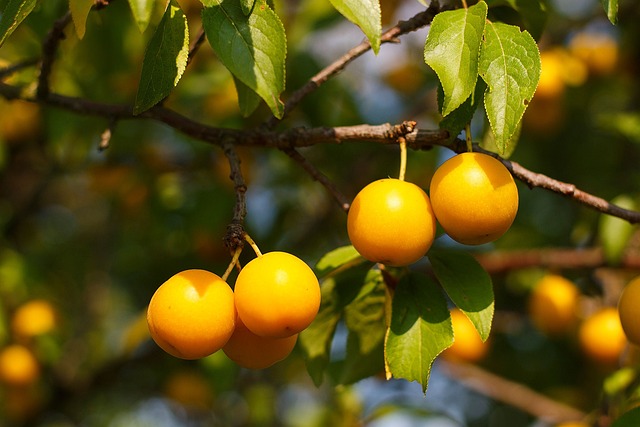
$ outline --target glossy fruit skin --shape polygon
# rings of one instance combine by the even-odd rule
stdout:
[[[320,304],[320,289],[318,279],[312,270],[305,262],[293,255],[285,252],[274,251],[258,256],[244,266],[237,277],[234,290],[236,307],[238,316],[250,331],[259,336],[275,338],[284,338],[298,333],[307,327],[317,315]]]
[[[39,378],[40,370],[40,366],[37,360],[31,351],[22,345],[18,344],[12,344],[7,346],[0,351],[0,382],[14,386],[26,386],[34,383]]]
[[[615,364],[619,359],[627,344],[627,340],[622,327],[618,313],[618,310],[614,307],[605,307],[596,312],[584,320],[579,329],[578,334],[579,342],[585,354],[594,361],[609,365]]]
[[[483,342],[479,334],[472,323],[462,311],[457,308],[451,309],[451,318],[455,341],[452,345],[443,352],[443,356],[448,359],[459,360],[473,363],[482,359],[487,353],[489,349],[489,342]]]
[[[210,355],[223,347],[231,336],[234,330],[236,314],[233,292],[227,283],[215,274],[205,270],[191,269],[177,273],[159,287],[151,299],[147,312],[147,321],[152,338],[166,352],[176,357],[184,359],[197,359]]]
[[[388,178],[375,181],[364,187],[355,197],[348,212],[347,225],[349,239],[358,252],[368,260],[392,266],[404,266],[414,263],[425,255],[431,246],[435,237],[436,225],[435,218],[429,198],[425,192],[415,184],[397,179]]]
[[[510,173],[500,161],[488,155],[472,152],[466,152],[455,156],[447,160],[435,171],[430,184],[431,203],[437,220],[448,235],[457,242],[469,245],[478,245],[494,241],[505,233],[511,226],[516,216],[518,208],[518,191],[514,180]]]
[[[257,370],[266,368],[286,358],[292,351],[297,341],[298,334],[283,338],[271,338],[258,336],[249,330],[239,318],[236,320],[236,327],[233,334],[227,343],[223,348],[224,353],[233,361],[238,365],[245,368]]]
[[[633,344],[640,345],[640,277],[636,277],[627,284],[621,293],[618,304],[618,310],[622,327],[628,340]]]
[[[542,332],[551,336],[557,336],[570,331],[576,326],[578,318],[577,314],[579,298],[579,291],[575,284],[562,276],[555,274],[546,274],[535,286],[529,298],[528,305],[529,314],[535,326]]]

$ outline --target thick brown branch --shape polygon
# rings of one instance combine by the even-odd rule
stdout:
[[[460,152],[466,149],[465,142],[455,139],[450,142],[448,133],[443,130],[434,130],[414,129],[415,122],[406,122],[396,125],[387,124],[375,125],[359,125],[330,128],[326,127],[314,128],[297,127],[282,131],[256,130],[246,130],[212,127],[188,118],[175,111],[161,106],[157,106],[135,117],[130,106],[105,104],[83,99],[51,93],[44,99],[38,100],[22,97],[20,88],[0,82],[0,95],[8,99],[23,99],[34,102],[39,102],[79,113],[107,117],[113,120],[130,119],[148,119],[163,123],[193,138],[219,146],[223,140],[235,145],[256,146],[271,148],[286,149],[311,146],[326,143],[361,142],[373,142],[387,144],[396,144],[398,137],[403,136],[407,142],[407,146],[413,149],[426,149],[436,146],[446,147],[456,152]],[[591,208],[606,214],[624,219],[631,223],[640,223],[640,212],[624,209],[595,196],[578,189],[574,185],[561,182],[547,176],[527,170],[517,163],[501,159],[514,176],[532,188],[539,187],[567,196]]]
[[[283,118],[287,116],[291,110],[297,106],[302,100],[306,96],[315,90],[331,78],[345,69],[348,64],[370,50],[372,45],[366,40],[351,49],[335,61],[323,69],[315,75],[303,86],[291,94],[285,104]],[[415,31],[431,23],[434,17],[440,10],[439,1],[431,1],[429,7],[406,21],[402,21],[382,34],[381,39],[381,43],[397,42],[397,38],[402,35]],[[269,129],[273,128],[281,120],[273,117],[264,125]]]
[[[547,422],[554,424],[563,422],[584,420],[587,416],[584,412],[560,402],[551,399],[523,385],[501,377],[474,365],[442,361],[443,371],[471,389],[495,400],[510,405]]]

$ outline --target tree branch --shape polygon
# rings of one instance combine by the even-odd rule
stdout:
[[[523,385],[501,377],[474,365],[463,363],[447,361],[439,361],[444,372],[467,387],[497,401],[502,402],[519,409],[540,419],[553,424],[571,421],[581,421],[585,419],[587,414],[577,409],[560,402],[551,399]]]
[[[475,257],[485,270],[491,274],[498,274],[513,270],[534,267],[573,269],[592,269],[605,266],[607,262],[602,248],[593,247],[581,249],[561,248],[549,248],[511,251],[496,251],[474,254]],[[634,251],[625,254],[620,261],[620,267],[640,270],[640,254]]]
[[[54,22],[53,26],[47,35],[43,43],[41,65],[40,73],[38,81],[37,94],[37,99],[42,99],[46,98],[50,91],[49,80],[58,46],[61,40],[65,38],[64,30],[71,21],[72,17],[70,11],[67,11],[66,14]]]
[[[241,162],[233,143],[227,142],[222,143],[224,153],[229,162],[230,170],[230,178],[233,182],[236,195],[236,202],[234,207],[234,211],[231,223],[228,225],[226,234],[224,238],[225,246],[232,252],[244,245],[244,220],[247,214],[246,201],[246,193],[247,189],[241,168]]]

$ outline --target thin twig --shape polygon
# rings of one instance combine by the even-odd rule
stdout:
[[[38,81],[37,96],[38,99],[45,99],[49,95],[50,89],[50,74],[51,74],[58,46],[61,40],[65,38],[64,30],[71,21],[72,19],[71,12],[67,11],[62,17],[55,21],[43,43],[41,65],[40,73]]]
[[[441,366],[446,373],[463,384],[467,387],[495,400],[510,405],[547,422],[555,424],[560,422],[583,421],[587,416],[584,412],[565,404],[549,398],[519,383],[509,380],[470,364],[446,361],[441,361]]]
[[[206,35],[203,27],[199,31],[198,35],[190,47],[190,48],[187,60],[187,66],[189,65],[195,56],[195,55],[206,38]]]
[[[242,247],[245,241],[244,220],[247,214],[246,201],[246,195],[247,187],[242,174],[241,166],[241,162],[234,145],[230,142],[223,142],[223,151],[229,162],[230,170],[230,178],[233,182],[236,196],[236,202],[234,207],[234,211],[231,223],[228,225],[226,234],[224,238],[225,245],[233,252]]]
[[[370,42],[366,40],[351,49],[335,61],[310,78],[306,84],[291,94],[285,104],[283,116],[281,119],[272,116],[265,124],[266,129],[271,129],[277,125],[277,123],[287,116],[291,110],[295,108],[307,95],[314,91],[331,78],[341,72],[351,62],[370,50],[371,48]],[[397,42],[397,38],[402,35],[415,31],[429,24],[433,18],[440,10],[439,1],[431,1],[429,7],[425,10],[416,14],[411,18],[405,21],[401,21],[396,25],[385,32],[381,36],[381,44],[392,42]]]
[[[40,58],[30,58],[14,64],[8,66],[0,69],[0,80],[10,76],[15,73],[21,71],[22,69],[37,65],[40,61]]]
[[[325,175],[320,171],[294,148],[282,148],[281,150],[303,167],[311,177],[320,183],[328,190],[339,205],[346,213],[349,210],[350,202],[348,198],[343,194],[339,190],[333,182]]]

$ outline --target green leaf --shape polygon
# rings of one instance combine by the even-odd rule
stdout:
[[[128,0],[130,8],[140,32],[144,32],[148,26],[155,6],[158,0]]]
[[[330,0],[332,5],[347,19],[360,27],[368,39],[375,54],[379,52],[382,28],[381,19],[381,13],[380,0]]]
[[[37,4],[37,0],[8,0],[4,10],[0,11],[0,45],[1,47],[7,37],[9,37],[21,22],[30,14]]]
[[[344,318],[348,332],[345,358],[340,367],[340,375],[335,379],[339,384],[350,384],[362,379],[376,374],[384,370],[384,339],[386,331],[385,324],[385,309],[386,287],[381,272],[377,270],[369,270],[363,286],[353,302],[345,307]]]
[[[256,110],[260,103],[261,99],[254,91],[245,85],[233,75],[233,78],[236,89],[238,99],[238,103],[240,111],[243,117],[248,117]]]
[[[611,427],[636,427],[640,425],[640,407],[636,407],[623,414],[611,424]]]
[[[548,15],[546,0],[486,0],[490,9],[496,6],[508,6],[518,12],[519,14],[522,25],[532,36],[535,40],[539,40],[546,26]]]
[[[395,290],[392,305],[391,321],[385,344],[385,357],[388,370],[393,377],[419,382],[422,386],[423,392],[426,392],[432,363],[439,354],[453,343],[453,333],[450,316],[444,296],[436,283],[426,276],[416,273],[410,273],[402,278]]]
[[[72,17],[77,35],[79,39],[82,39],[84,36],[86,28],[86,21],[89,13],[94,4],[94,0],[69,0],[69,6]]]
[[[248,15],[251,13],[256,0],[240,0],[240,2],[244,15]]]
[[[348,245],[346,246],[340,247],[333,250],[324,255],[317,263],[315,267],[315,271],[318,277],[323,277],[339,269],[343,270],[345,266],[349,266],[353,264],[358,264],[365,261],[352,245]]]
[[[509,140],[506,146],[505,151],[501,153],[501,156],[504,160],[510,158],[514,151],[520,138],[522,127],[522,122],[521,120],[517,127],[515,132]],[[495,137],[490,125],[484,134],[483,138],[480,142],[480,147],[488,151],[493,152],[499,152],[500,150],[496,144]]]
[[[618,0],[601,0],[604,10],[610,22],[615,25],[617,23],[618,7]]]
[[[487,13],[487,6],[485,2],[480,2],[468,8],[442,12],[436,15],[432,22],[426,41],[424,51],[424,61],[436,72],[444,91],[444,96],[441,113],[445,117],[461,105],[473,92],[476,84],[478,73],[478,60]]]
[[[168,96],[180,79],[186,67],[189,50],[189,32],[186,17],[175,0],[172,0],[147,47],[142,67],[141,78],[134,108],[134,114],[138,114],[150,108]]]
[[[323,380],[325,371],[329,365],[331,345],[336,328],[342,317],[344,308],[356,298],[364,284],[367,273],[370,269],[370,265],[362,265],[357,268],[353,268],[331,276],[321,282],[321,304],[318,314],[310,326],[300,333],[298,342],[304,354],[307,370],[314,383],[319,386]]]
[[[466,125],[470,123],[482,99],[482,96],[487,86],[482,79],[478,78],[473,95],[468,98],[457,108],[441,120],[439,124],[440,129],[444,129],[448,131],[449,135],[449,141],[457,138]],[[438,99],[440,111],[442,109],[442,104],[444,95],[441,84],[438,88]]]
[[[536,43],[529,33],[511,25],[488,22],[485,31],[485,40],[480,54],[479,73],[488,85],[484,100],[486,113],[495,137],[495,142],[500,154],[504,153],[520,122],[528,103],[532,99],[540,76],[541,64],[539,51]]]
[[[598,231],[599,239],[602,245],[605,257],[610,264],[619,264],[630,239],[634,232],[636,226],[620,218],[609,215],[602,214],[600,219]],[[611,203],[620,207],[631,210],[637,210],[637,205],[633,199],[626,195],[622,195],[613,199]]]
[[[489,337],[494,311],[494,299],[492,279],[474,257],[465,252],[443,249],[432,249],[428,255],[434,274],[451,299],[469,318],[484,341]]]
[[[280,20],[273,10],[262,0],[258,0],[249,16],[244,14],[238,1],[232,0],[206,0],[202,14],[203,24],[208,41],[224,66],[241,82],[259,95],[266,103],[277,118],[282,118],[285,106],[279,98],[285,86],[285,68],[286,46],[285,30]]]

